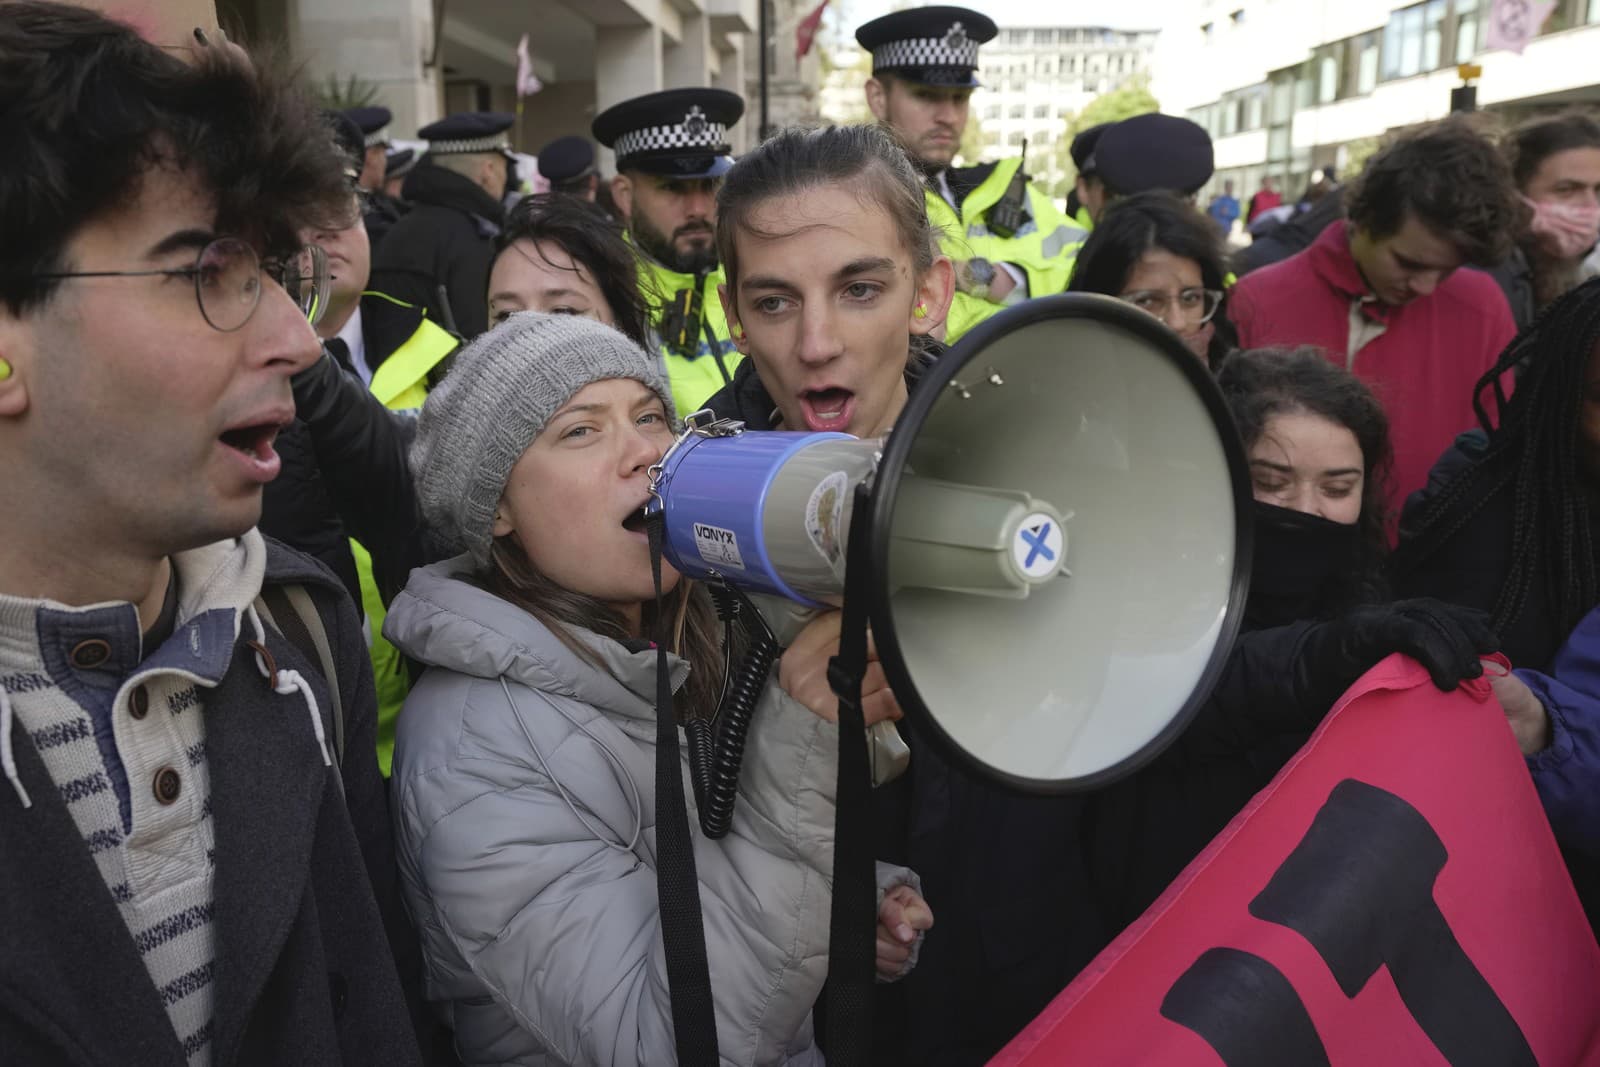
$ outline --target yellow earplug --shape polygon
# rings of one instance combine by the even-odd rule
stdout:
[[[915,318],[922,319],[926,317],[928,313],[927,308],[925,303],[920,303],[915,306],[913,313]]]
[[[12,374],[12,366],[6,361],[0,358],[0,382],[8,380]]]

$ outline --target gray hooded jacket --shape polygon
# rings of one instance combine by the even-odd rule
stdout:
[[[389,611],[384,633],[401,651],[431,667],[412,691],[400,717],[393,776],[397,842],[405,897],[422,932],[428,997],[446,1006],[467,1064],[665,1064],[675,1055],[657,900],[654,791],[656,655],[580,632],[604,669],[583,660],[528,613],[463,579],[471,564],[462,557],[416,571]],[[719,842],[693,835],[722,1063],[821,1065],[809,1017],[826,972],[837,751],[837,731],[770,684],[754,716],[731,833]],[[673,657],[673,684],[682,685],[689,666]],[[879,882],[914,880],[903,870]]]

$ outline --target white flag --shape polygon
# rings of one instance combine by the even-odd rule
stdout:
[[[530,96],[543,89],[542,83],[534,73],[528,49],[528,35],[523,34],[516,48],[517,61],[516,70],[516,91],[519,97]]]

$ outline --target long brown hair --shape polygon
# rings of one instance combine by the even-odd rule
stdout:
[[[604,668],[595,655],[572,631],[579,628],[622,643],[633,639],[624,617],[599,599],[564,588],[538,569],[512,534],[493,539],[490,567],[478,577],[487,590],[530,613],[581,659],[596,667]],[[663,608],[672,620],[668,650],[687,661],[691,672],[673,699],[679,722],[711,717],[715,713],[723,674],[721,626],[708,591],[698,583],[683,577],[672,591],[664,595]],[[654,633],[658,618],[654,601],[647,601],[641,613],[642,633]]]

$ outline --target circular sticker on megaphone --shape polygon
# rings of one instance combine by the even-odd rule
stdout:
[[[1013,537],[1011,549],[1013,561],[1018,572],[1030,581],[1038,581],[1050,578],[1060,571],[1064,563],[1065,539],[1062,521],[1058,517],[1042,512],[1033,512],[1024,517]]]

